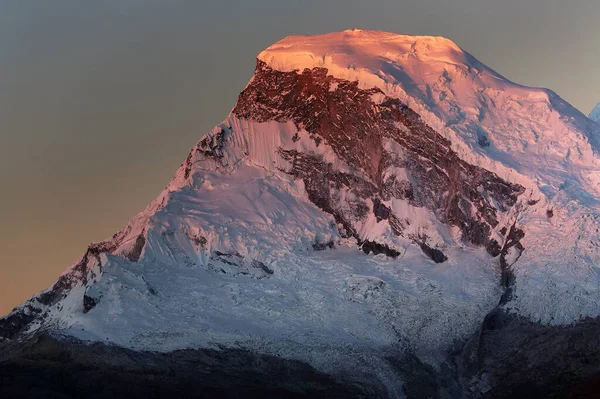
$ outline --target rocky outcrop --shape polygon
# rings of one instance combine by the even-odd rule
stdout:
[[[461,160],[451,147],[451,143],[426,124],[416,112],[398,100],[386,97],[380,89],[360,89],[358,83],[334,78],[323,68],[293,72],[283,72],[271,69],[259,59],[253,80],[241,94],[233,112],[239,117],[260,122],[275,121],[293,121],[299,129],[304,129],[317,146],[325,143],[356,172],[342,172],[322,160],[318,155],[282,148],[279,154],[293,166],[284,172],[303,180],[310,200],[333,217],[344,227],[346,235],[364,239],[356,233],[355,222],[362,219],[371,210],[379,221],[388,220],[396,234],[403,235],[402,215],[396,215],[384,202],[394,199],[407,200],[412,206],[430,209],[440,222],[460,228],[464,240],[476,246],[485,247],[492,256],[498,256],[502,247],[492,236],[492,231],[499,227],[499,214],[510,210],[524,191],[522,186],[505,181],[491,172]],[[440,250],[429,246],[426,236],[409,236],[433,261],[442,262],[448,258]],[[340,204],[338,196],[342,190],[350,191],[357,200],[351,203]],[[392,152],[386,149],[386,143],[394,143],[402,149]],[[405,170],[408,178],[399,177],[392,172],[399,169]],[[293,141],[301,140],[298,134]]]
[[[585,320],[570,326],[545,326],[509,313],[499,307],[488,315],[482,325],[480,332],[474,335],[465,348],[461,361],[463,365],[462,373],[469,397],[478,398],[530,398],[597,397],[597,388],[600,381],[600,320],[596,319]]]
[[[8,315],[0,320],[0,338],[11,339],[24,329],[26,326],[37,318],[41,316],[42,312],[40,309],[32,305],[30,301],[12,312]]]
[[[93,309],[98,303],[99,299],[89,295],[86,292],[83,297],[83,312],[86,313]]]
[[[525,235],[524,231],[521,229],[516,227],[516,222],[510,228],[509,232],[505,239],[505,243],[500,252],[501,284],[505,290],[499,304],[506,304],[512,297],[513,286],[515,282],[515,277],[511,267],[519,258],[524,250],[524,248],[520,241]],[[510,262],[507,258],[510,252],[514,252]]]
[[[419,243],[419,245],[423,252],[425,254],[433,260],[434,262],[438,263],[442,263],[444,262],[448,259],[446,255],[441,251],[437,249],[429,247],[424,241]]]
[[[362,242],[361,247],[364,253],[368,254],[371,253],[377,255],[382,253],[390,257],[395,258],[399,256],[400,252],[390,248],[389,246],[366,240],[366,241]]]
[[[280,398],[284,397],[349,398],[385,397],[378,386],[358,385],[350,381],[343,381],[318,371],[304,363],[237,349],[197,349],[181,350],[169,353],[139,352],[100,343],[88,344],[73,340],[58,340],[42,334],[25,346],[8,351],[0,345],[4,358],[0,358],[0,398],[30,398],[49,397],[72,398],[91,397],[100,399],[117,397],[138,398],[200,398],[215,397]]]
[[[138,262],[141,256],[144,247],[146,242],[146,237],[145,239],[144,231],[142,231],[137,237],[135,243],[133,247],[129,252],[125,254],[125,256],[129,261],[134,262]]]
[[[275,272],[261,261],[254,259],[244,259],[246,258],[237,252],[229,253],[224,253],[219,251],[215,251],[210,257],[208,265],[208,270],[218,273],[227,274],[234,276],[239,275],[248,276],[259,279],[269,277]]]
[[[308,397],[385,398],[393,396],[370,370],[353,369],[355,375],[341,378],[325,374],[304,363],[238,349],[190,349],[164,353],[136,351],[102,343],[85,343],[65,337],[59,339],[43,334],[31,338],[26,342],[0,341],[0,397],[97,397],[154,397]],[[591,318],[571,326],[544,326],[497,308],[487,316],[480,329],[464,346],[457,344],[457,350],[436,368],[430,367],[409,351],[397,352],[392,350],[380,360],[388,365],[402,383],[402,394],[407,398],[583,398],[595,397],[600,383],[600,320]]]
[[[326,162],[318,155],[301,153],[295,150],[286,150],[279,148],[279,155],[293,166],[285,172],[297,178],[302,179],[309,199],[322,210],[333,215],[337,223],[343,226],[342,236],[359,238],[353,222],[362,218],[369,212],[368,199],[377,192],[376,186],[372,183],[352,174],[335,170],[331,164]],[[340,193],[344,190],[349,190],[354,196],[355,200],[344,203],[340,199]]]

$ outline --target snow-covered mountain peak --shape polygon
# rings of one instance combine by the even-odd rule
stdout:
[[[600,123],[600,102],[599,102],[590,113],[589,118],[596,122]]]
[[[341,79],[358,82],[362,89],[379,88],[389,97],[398,98],[419,113],[426,123],[444,135],[463,159],[496,172],[501,177],[534,187],[552,197],[563,195],[562,187],[575,186],[593,196],[600,195],[597,172],[600,168],[598,136],[600,128],[551,90],[523,86],[512,82],[480,62],[449,39],[441,37],[400,35],[393,33],[363,30],[346,31],[312,36],[290,36],[274,44],[259,54],[258,59],[271,68],[281,71],[300,71],[317,67],[326,68],[329,74]]]
[[[326,35],[288,37],[260,53],[254,74],[227,118],[198,140],[162,194],[118,233],[104,242],[91,244],[81,259],[50,288],[30,299],[0,321],[0,338],[13,339],[48,328],[89,340],[107,341],[138,349],[166,350],[211,345],[236,345],[309,361],[326,370],[336,358],[322,353],[319,345],[331,346],[334,353],[344,353],[346,345],[368,350],[392,347],[412,348],[429,361],[475,331],[489,312],[498,306],[544,324],[564,324],[600,315],[600,248],[596,236],[600,225],[600,171],[595,138],[600,127],[549,90],[524,87],[508,81],[445,38],[408,36],[355,29]]]
[[[404,57],[411,57],[420,58],[425,61],[437,61],[460,65],[468,63],[465,53],[452,41],[443,37],[402,35],[388,32],[355,29],[351,29],[346,31],[317,35],[290,36],[272,45],[259,54],[258,58],[274,69],[282,71],[292,71],[296,69],[312,68],[317,66],[330,68],[335,65],[340,67],[357,68],[369,68],[376,72],[377,63],[400,60]]]

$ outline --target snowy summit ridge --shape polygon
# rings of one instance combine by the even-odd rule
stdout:
[[[567,325],[600,315],[600,164],[598,138],[600,127],[549,90],[521,86],[505,79],[446,38],[409,36],[355,29],[326,35],[287,37],[259,54],[255,72],[228,118],[200,139],[159,197],[117,234],[104,242],[92,244],[79,262],[61,276],[54,286],[30,299],[0,321],[0,337],[15,341],[44,331],[141,350],[171,351],[176,349],[221,346],[247,349],[308,362],[318,370],[337,376],[339,361],[358,361],[381,379],[392,397],[400,396],[401,384],[394,376],[393,367],[382,359],[390,353],[415,353],[419,360],[437,368],[454,345],[476,334],[488,314],[500,311],[543,326]]]
[[[364,88],[378,87],[389,96],[399,98],[422,115],[427,123],[451,140],[455,149],[464,157],[507,178],[514,178],[515,171],[534,180],[544,180],[554,189],[561,185],[565,176],[555,176],[556,170],[572,164],[588,165],[599,161],[592,154],[600,148],[592,138],[599,129],[590,123],[581,113],[550,90],[527,87],[513,83],[480,62],[449,39],[429,36],[411,36],[385,32],[354,29],[346,31],[312,36],[290,36],[274,44],[259,54],[258,58],[274,69],[284,71],[311,69],[315,67],[327,68],[329,73],[339,78],[357,82]],[[488,144],[483,151],[479,142]],[[597,189],[588,187],[597,194]],[[585,176],[575,177],[584,180]]]

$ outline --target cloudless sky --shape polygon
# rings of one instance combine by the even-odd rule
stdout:
[[[586,114],[600,98],[600,3],[596,0],[360,0],[121,0],[107,1],[55,0],[0,0],[0,315],[50,284],[83,253],[89,243],[110,237],[159,193],[202,134],[224,119],[253,72],[257,53],[287,35],[319,33],[356,28],[383,30],[406,34],[445,36],[506,77],[521,84],[551,88]]]

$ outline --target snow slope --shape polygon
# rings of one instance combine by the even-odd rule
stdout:
[[[285,172],[293,165],[280,154],[279,148],[315,155],[336,170],[369,180],[365,173],[337,155],[330,143],[317,143],[303,127],[288,120],[259,122],[231,113],[223,123],[201,138],[163,193],[125,228],[106,242],[92,245],[84,257],[52,288],[15,309],[8,328],[23,325],[21,332],[33,332],[42,327],[84,339],[106,341],[133,348],[165,351],[181,348],[221,345],[245,347],[307,361],[321,370],[333,373],[345,355],[376,369],[383,379],[390,377],[390,390],[399,389],[390,371],[377,360],[391,349],[413,351],[430,364],[438,365],[448,347],[474,333],[487,313],[497,305],[504,289],[500,286],[501,264],[483,248],[464,242],[457,227],[443,224],[433,212],[398,198],[386,203],[394,213],[409,220],[408,234],[425,236],[448,256],[444,263],[434,263],[410,239],[394,234],[388,222],[380,222],[371,212],[356,223],[361,238],[387,244],[400,254],[397,258],[361,253],[354,238],[344,238],[338,221],[312,201],[303,182]],[[511,249],[506,256],[516,278],[512,298],[502,305],[514,312],[546,324],[567,324],[600,314],[600,247],[596,232],[600,231],[600,159],[597,154],[599,127],[549,90],[523,87],[506,80],[445,38],[413,37],[381,32],[353,30],[324,35],[289,37],[261,52],[259,59],[278,72],[324,67],[337,78],[358,82],[360,88],[380,87],[382,94],[405,102],[446,139],[462,160],[494,172],[502,178],[526,189],[514,206],[500,215],[500,226],[516,225],[524,231],[522,255]],[[386,151],[399,156],[405,151],[394,141],[386,141]],[[351,204],[356,200],[349,189],[340,193],[340,203]],[[375,203],[364,198],[372,212]]]
[[[438,264],[423,256],[422,251],[408,240],[396,241],[397,248],[402,249],[402,259],[367,255],[358,249],[354,240],[341,239],[334,219],[307,200],[302,183],[277,170],[285,161],[275,156],[278,145],[300,149],[306,146],[335,163],[343,163],[325,146],[316,147],[308,138],[293,142],[292,137],[298,131],[292,123],[254,123],[231,116],[210,134],[226,129],[229,133],[227,150],[219,162],[192,149],[192,170],[187,177],[185,162],[160,198],[163,203],[158,210],[152,207],[137,218],[146,222],[146,246],[139,262],[132,262],[118,255],[102,255],[101,261],[92,263],[87,287],[80,285],[58,304],[47,309],[52,325],[67,334],[86,339],[107,341],[134,348],[165,350],[219,344],[247,346],[309,361],[325,370],[333,365],[330,351],[347,347],[368,348],[409,347],[436,359],[458,337],[466,337],[496,304],[501,292],[498,268],[483,249],[465,248],[458,242],[448,248],[450,261]],[[92,310],[85,314],[81,298],[84,293],[99,300]],[[312,244],[333,242],[336,248],[315,251]],[[371,237],[377,239],[384,233],[373,219]],[[256,261],[268,267],[269,273],[252,264]],[[425,213],[421,216],[431,223],[434,217]],[[315,348],[306,354],[307,347]]]

